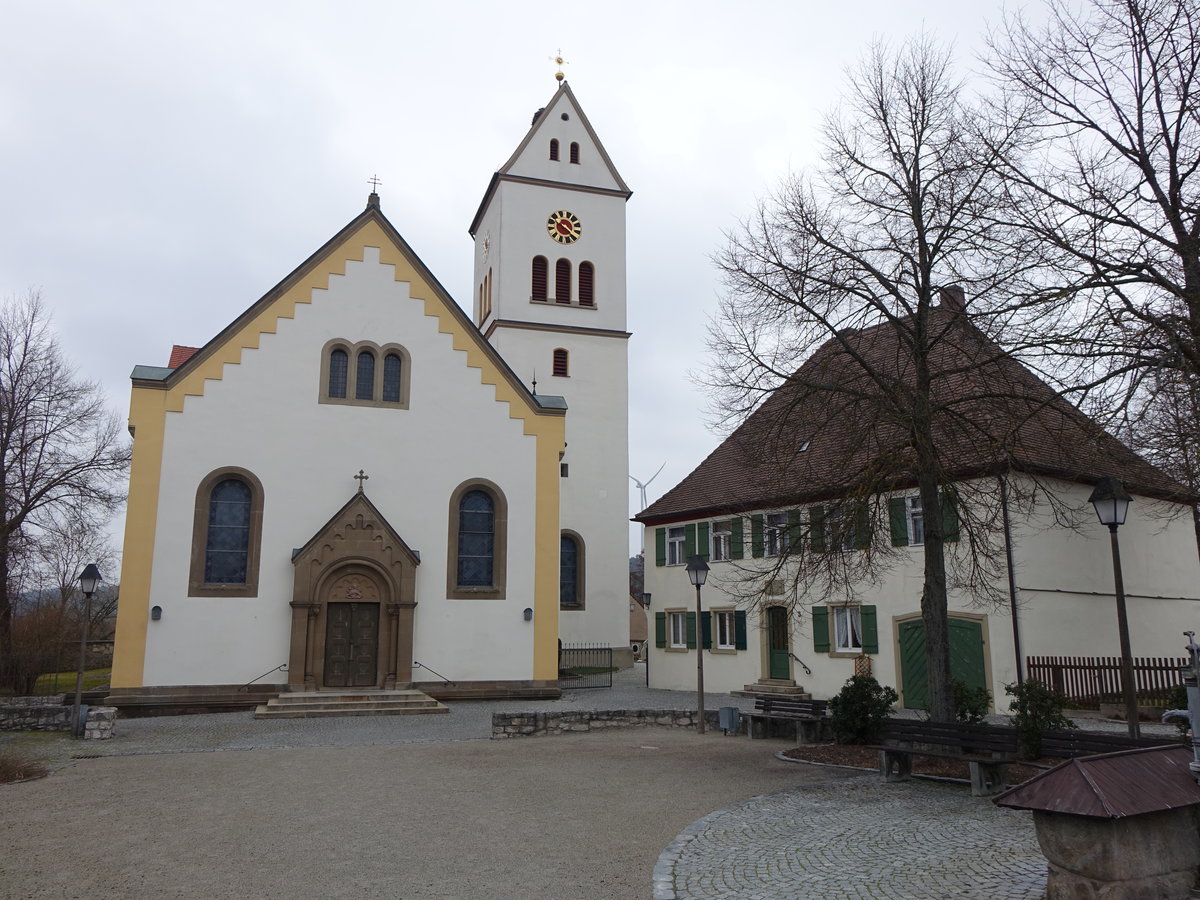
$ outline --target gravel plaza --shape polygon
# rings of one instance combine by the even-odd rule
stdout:
[[[247,713],[121,720],[112,741],[81,744],[55,737],[37,744],[57,768],[47,779],[0,787],[0,898],[88,897],[673,898],[1039,898],[1044,890],[1045,868],[1028,814],[999,809],[958,785],[918,781],[890,785],[863,771],[792,763],[775,757],[786,743],[658,727],[612,729],[585,734],[488,741],[492,712],[540,709],[694,708],[694,694],[645,690],[640,667],[617,675],[613,688],[570,692],[559,701],[453,703],[450,715],[256,721]],[[708,708],[751,702],[711,694]]]

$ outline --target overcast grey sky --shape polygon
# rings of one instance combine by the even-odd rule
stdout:
[[[665,461],[647,496],[651,501],[686,475],[718,442],[705,425],[705,397],[689,375],[705,367],[704,327],[721,287],[709,258],[730,228],[787,174],[817,160],[819,123],[844,86],[844,71],[876,36],[898,41],[923,29],[954,45],[966,73],[987,23],[1000,17],[1000,1],[881,0],[762,2],[453,3],[355,2],[0,2],[0,296],[40,290],[54,315],[62,346],[83,376],[100,381],[121,417],[128,409],[130,371],[135,364],[165,365],[172,343],[201,346],[363,209],[370,175],[379,174],[383,211],[454,297],[470,308],[473,247],[466,230],[492,172],[507,158],[556,87],[550,58],[561,46],[571,87],[634,195],[628,204],[631,473],[645,480]],[[640,500],[630,482],[631,515]]]

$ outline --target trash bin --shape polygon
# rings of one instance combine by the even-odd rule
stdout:
[[[735,735],[739,729],[740,715],[740,709],[737,707],[721,707],[719,710],[719,726],[722,730],[724,735],[732,731]]]

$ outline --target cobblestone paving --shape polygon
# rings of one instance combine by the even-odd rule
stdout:
[[[985,798],[972,798],[964,787],[917,781],[885,785],[874,775],[831,784],[805,787],[769,794],[713,813],[692,824],[661,856],[654,872],[654,900],[787,900],[835,898],[987,898],[991,900],[1035,900],[1044,896],[1046,863],[1039,850],[1029,813],[997,808]]]

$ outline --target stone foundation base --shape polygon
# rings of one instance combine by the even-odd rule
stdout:
[[[0,709],[0,731],[38,731],[71,732],[73,707],[63,705],[63,694],[48,697],[8,698]],[[112,737],[117,711],[114,707],[88,707],[83,739],[108,739]]]

